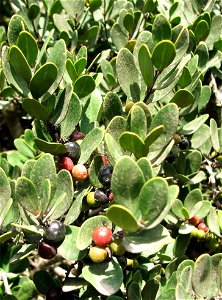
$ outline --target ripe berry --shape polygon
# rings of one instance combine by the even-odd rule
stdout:
[[[100,205],[96,200],[94,196],[94,193],[96,192],[89,192],[86,197],[86,201],[89,206],[92,207],[98,207]]]
[[[106,249],[102,248],[98,246],[93,246],[95,247],[91,247],[89,251],[89,256],[92,261],[96,263],[100,263],[104,261],[107,257],[108,253],[107,253]]]
[[[56,256],[57,252],[57,251],[55,247],[44,242],[40,242],[38,246],[38,252],[39,256],[45,259],[51,259]]]
[[[86,167],[82,164],[78,164],[74,166],[72,170],[72,175],[74,180],[75,179],[77,181],[85,181],[88,177],[88,173]]]
[[[78,143],[74,141],[75,142],[68,142],[64,144],[67,150],[68,157],[69,157],[75,162],[73,163],[77,163],[80,157],[81,151],[81,149]]]
[[[175,158],[172,152],[170,152],[166,158],[166,161],[170,164],[172,164],[174,162]]]
[[[109,203],[109,199],[105,193],[106,192],[102,189],[97,189],[94,194],[94,197],[97,202],[101,204],[107,204]]]
[[[191,224],[195,226],[197,226],[200,222],[200,218],[199,217],[195,215],[196,216],[194,216],[188,220],[189,224]]]
[[[180,141],[179,145],[179,148],[182,150],[187,150],[189,147],[189,141],[185,138],[184,138]]]
[[[112,202],[114,200],[114,196],[112,192],[110,192],[108,197],[110,202]]]
[[[46,240],[53,243],[57,243],[61,242],[64,238],[65,237],[66,229],[64,225],[64,224],[59,221],[56,220],[52,220],[44,229],[44,233],[43,235]]]
[[[202,230],[206,232],[208,231],[208,227],[207,226],[205,223],[199,223],[198,228],[198,230]]]
[[[106,226],[98,226],[100,227],[96,227],[93,232],[92,235],[93,242],[98,246],[103,247],[107,246],[111,241],[112,239],[112,232],[110,228]]]
[[[108,157],[105,155],[101,154],[101,155],[103,162],[104,165],[108,165],[109,161],[108,162]]]
[[[126,250],[125,249],[121,242],[117,240],[113,241],[110,245],[110,249],[111,248],[113,254],[117,256],[123,256]]]
[[[73,132],[71,136],[71,141],[83,140],[85,138],[85,134],[83,132],[77,131],[75,132]]]
[[[69,171],[70,172],[71,172],[74,166],[72,159],[68,157],[61,157],[59,160],[58,166],[60,170],[63,169],[65,169]]]
[[[98,178],[101,183],[105,186],[109,186],[111,182],[112,173],[113,171],[113,167],[110,165],[105,165],[99,170],[98,174]]]
[[[51,287],[48,291],[46,295],[46,300],[62,300],[63,293],[62,292],[62,288],[60,287]]]

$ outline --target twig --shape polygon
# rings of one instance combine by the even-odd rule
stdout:
[[[12,294],[8,283],[8,279],[5,272],[1,272],[0,275],[0,279],[3,281],[5,292],[7,295],[11,295]]]

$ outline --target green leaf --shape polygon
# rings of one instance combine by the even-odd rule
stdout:
[[[116,93],[112,92],[108,92],[105,96],[103,104],[103,112],[105,120],[107,123],[111,121],[114,117],[119,115],[120,116],[123,114],[122,103],[119,97]]]
[[[182,134],[188,135],[193,133],[202,125],[203,125],[208,118],[209,116],[208,114],[204,114],[199,117],[198,117],[192,121],[183,126],[183,127],[180,132]]]
[[[112,224],[108,219],[106,216],[95,216],[86,220],[81,226],[77,235],[76,241],[76,245],[79,250],[83,250],[87,248],[92,242],[92,234],[95,228],[101,226],[107,226],[111,228],[112,228]]]
[[[157,139],[163,132],[164,130],[164,126],[162,125],[160,125],[150,131],[148,135],[146,137],[144,141],[147,151],[149,150],[149,148]]]
[[[32,94],[35,99],[38,99],[44,95],[50,88],[53,84],[57,77],[58,71],[58,70],[55,64],[53,63],[48,62],[39,68],[35,74],[33,76],[30,82],[30,89]]]
[[[131,158],[127,156],[122,156],[117,162],[114,168],[111,183],[111,189],[114,195],[115,204],[119,204],[129,209],[136,219],[138,217],[139,209],[139,194],[142,187],[144,183],[144,177],[142,171],[138,165]]]
[[[171,100],[170,103],[174,103],[177,104],[178,107],[183,108],[192,104],[193,104],[194,100],[194,97],[192,93],[187,90],[183,89],[181,89],[177,91]]]
[[[211,139],[212,145],[214,149],[218,154],[220,150],[220,146],[218,133],[218,129],[216,121],[214,119],[210,119],[210,129]]]
[[[210,212],[207,217],[207,222],[209,230],[213,233],[220,237],[221,237],[219,224],[218,223],[218,216],[214,207],[211,207]]]
[[[115,294],[120,288],[121,285],[123,280],[123,273],[121,268],[116,258],[113,258],[112,260],[98,264],[94,263],[89,264],[84,266],[82,272],[83,278],[93,285],[96,290],[103,295],[108,296]]]
[[[126,13],[123,19],[123,25],[128,32],[131,33],[132,33],[134,24],[134,18],[133,14],[129,13]]]
[[[77,15],[79,19],[82,14],[84,9],[84,0],[60,0],[61,4],[66,11],[68,13],[73,16]]]
[[[108,133],[117,141],[118,141],[120,136],[124,131],[125,133],[126,127],[126,120],[125,118],[120,116],[117,116],[113,118],[108,125],[106,131]]]
[[[3,169],[1,167],[0,170],[0,211],[2,212],[3,209],[10,198],[11,196],[11,189],[8,178],[7,177]]]
[[[74,86],[74,92],[80,97],[78,98],[83,98],[87,96],[94,91],[95,87],[95,82],[94,80],[91,76],[87,75],[82,75],[75,81]]]
[[[147,88],[151,88],[153,84],[154,74],[154,70],[151,58],[151,55],[148,48],[145,44],[142,44],[139,49],[138,54],[138,60],[141,73],[144,80],[146,84]]]
[[[214,43],[220,39],[220,34],[222,27],[222,17],[219,13],[219,15],[214,15],[211,22],[210,31],[208,36],[206,40],[205,41],[209,49],[209,50],[213,50],[214,44]]]
[[[66,147],[62,144],[54,142],[48,142],[38,138],[35,138],[35,143],[38,149],[44,152],[49,153],[55,155],[59,155],[67,153],[67,151]]]
[[[32,280],[25,276],[20,276],[18,281],[17,286],[12,288],[12,294],[15,295],[16,299],[24,300],[28,300],[33,298],[35,297],[37,293],[35,285]]]
[[[116,225],[121,228],[125,231],[130,232],[136,232],[139,228],[139,226],[136,219],[135,219],[133,215],[127,208],[117,204],[113,204],[107,211],[106,215],[110,221]]]
[[[130,131],[136,134],[143,140],[144,140],[147,134],[147,120],[146,115],[144,111],[140,106],[136,105],[135,105],[131,108],[130,113]]]
[[[41,271],[36,271],[33,276],[33,281],[37,289],[40,293],[45,294],[48,292],[49,288],[54,286],[55,284],[54,280],[50,274],[45,270],[39,270]]]
[[[25,30],[27,27],[27,26],[24,20],[20,15],[16,14],[14,14],[11,18],[8,25],[8,31],[7,35],[8,41],[10,46],[15,45],[20,32]]]
[[[34,67],[38,53],[38,47],[36,41],[32,35],[30,33],[26,31],[23,31],[19,33],[19,34],[17,42],[17,45],[20,49],[24,55],[26,57],[27,61],[31,67]]]
[[[57,249],[59,254],[64,258],[67,260],[71,261],[75,261],[79,260],[83,258],[87,255],[87,250],[80,251],[76,246],[76,241],[79,230],[79,227],[73,226],[67,226],[66,229],[66,233],[65,238],[61,245]]]
[[[108,156],[111,161],[112,159],[113,165],[117,162],[120,157],[124,155],[124,151],[123,150],[120,146],[112,136],[111,134],[107,133],[105,135],[105,141],[108,153]]]
[[[47,63],[54,63],[58,70],[58,73],[56,79],[55,79],[53,84],[50,87],[48,91],[44,96],[42,100],[43,103],[48,97],[52,95],[59,85],[61,81],[62,80],[66,65],[66,60],[67,54],[66,45],[64,41],[65,40],[59,39],[50,50],[49,55],[47,61]]]
[[[183,88],[184,88],[189,85],[192,81],[192,79],[189,69],[185,66],[183,69],[182,73],[179,79],[178,83],[182,89]]]
[[[46,179],[49,179],[53,188],[56,183],[56,169],[54,160],[52,155],[48,154],[43,154],[36,162],[32,169],[30,176],[31,181],[32,181],[35,186],[39,196],[42,196],[42,187]]]
[[[127,293],[128,293],[128,298],[126,299],[133,300],[139,300],[143,299],[141,297],[141,290],[139,284],[135,282],[131,282],[133,283],[129,283],[131,284],[129,285]]]
[[[62,138],[68,137],[71,135],[79,121],[81,116],[82,110],[81,104],[79,99],[77,95],[74,93],[73,93],[69,102],[69,104],[66,116],[60,124],[61,125],[61,129],[60,134]]]
[[[29,158],[34,158],[35,156],[33,152],[30,148],[28,144],[23,140],[25,139],[19,138],[14,140],[14,144],[15,146],[21,154]]]
[[[49,116],[47,111],[45,107],[46,106],[44,106],[36,100],[31,98],[25,98],[22,102],[22,106],[25,111],[31,116],[38,119],[43,121],[47,121],[49,118]]]
[[[117,49],[118,50],[119,50],[125,46],[127,44],[128,40],[127,31],[122,29],[118,23],[114,23],[110,31],[110,36],[112,40],[113,43]]]
[[[198,46],[196,48],[194,54],[199,56],[199,59],[198,64],[199,68],[203,69],[207,64],[209,60],[209,54],[208,49],[206,43],[202,42],[200,42]]]
[[[208,23],[204,20],[200,20],[194,30],[195,37],[198,42],[204,40],[205,40],[209,33],[209,27]]]
[[[24,177],[20,177],[17,181],[16,185],[16,189],[15,193],[16,195],[16,199],[22,207],[31,212],[34,214],[38,214],[39,212],[39,205],[40,203],[37,195],[37,191],[35,186],[32,181]]]
[[[168,244],[173,241],[167,229],[161,225],[157,225],[157,226],[151,229],[142,230],[134,233],[129,233],[123,236],[123,244],[127,251],[133,253],[139,253],[143,252],[147,256],[154,254],[160,250],[163,246]]]
[[[162,14],[160,14],[155,17],[154,22],[152,28],[152,37],[155,43],[157,43],[163,40],[171,40],[171,26],[169,22],[165,16]]]
[[[166,145],[177,131],[177,129],[179,118],[179,112],[178,108],[176,104],[170,103],[161,108],[155,116],[152,121],[151,125],[150,130],[152,130],[161,125],[163,125],[164,129],[162,133],[158,139],[151,145],[150,150],[151,151],[155,150],[160,149]]]
[[[141,158],[137,161],[137,163],[138,165],[142,171],[144,176],[145,180],[146,181],[151,178],[153,177],[153,171],[151,163],[148,159],[149,158],[143,157]]]
[[[119,51],[119,52],[117,56],[116,67],[117,77],[120,85],[122,89],[129,99],[134,101],[135,102],[136,102],[140,100],[140,76],[135,64],[133,55],[128,49],[124,48]]]
[[[28,15],[29,19],[33,20],[37,18],[37,17],[40,12],[40,8],[38,4],[34,3],[32,3],[29,7],[28,11]]]
[[[144,156],[145,156],[145,145],[140,137],[136,134],[132,132],[125,132],[120,136],[119,141],[120,144],[123,149],[128,151],[134,154],[136,157],[138,159]]]
[[[175,46],[172,42],[167,40],[162,40],[164,41],[159,42],[155,47],[152,54],[152,61],[154,66],[160,71],[161,71],[165,68],[171,64],[174,59],[176,55],[176,51]]]
[[[166,207],[168,200],[168,185],[165,179],[156,177],[155,178],[149,179],[143,186],[140,192],[139,199],[139,209],[141,213],[143,222],[146,222],[146,226],[148,226],[152,225],[153,221],[155,221],[164,209]]]
[[[55,208],[52,214],[50,214],[50,219],[54,220],[60,218],[69,208],[73,201],[74,191],[73,186],[73,182],[72,177],[69,171],[65,170],[60,170],[56,178],[56,191],[54,196],[50,203],[49,208],[49,209],[53,207],[53,205],[56,205],[57,199],[61,198],[63,193],[65,193],[65,196],[61,204]]]
[[[89,132],[85,137],[81,144],[80,143],[81,151],[81,155],[78,162],[79,164],[83,164],[86,163],[89,158],[94,150],[100,145],[103,139],[104,135],[104,130],[101,128],[95,128]]]

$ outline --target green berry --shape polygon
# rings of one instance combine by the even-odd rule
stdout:
[[[103,248],[98,246],[93,246],[95,247],[91,247],[89,251],[89,256],[92,261],[96,263],[100,263],[106,260],[108,254],[106,250],[106,249]]]
[[[121,242],[117,240],[113,241],[110,245],[110,249],[111,248],[113,254],[117,256],[123,256],[126,250],[125,249]]]

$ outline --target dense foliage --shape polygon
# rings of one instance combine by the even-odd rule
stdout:
[[[221,1],[213,0],[85,0],[2,0],[0,9],[0,113],[1,117],[0,190],[0,299],[107,299],[111,300],[126,299],[132,300],[217,299],[222,293],[221,271],[222,261],[222,172],[221,86],[222,30]]]

